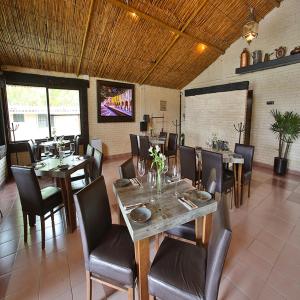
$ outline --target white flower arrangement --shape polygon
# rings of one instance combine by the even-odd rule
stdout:
[[[163,169],[164,169],[165,165],[166,158],[165,155],[160,152],[161,151],[159,146],[157,145],[154,147],[151,146],[149,149],[150,156],[153,158],[151,166],[152,168],[154,164],[156,166],[157,172],[162,173]]]

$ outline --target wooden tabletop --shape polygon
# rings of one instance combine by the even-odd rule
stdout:
[[[240,155],[233,152],[229,150],[227,151],[218,150],[209,148],[201,148],[204,150],[205,150],[222,154],[223,156],[223,162],[226,163],[243,164],[244,164],[244,158]],[[201,158],[201,149],[199,148],[200,149],[196,149],[196,152],[199,158]]]
[[[149,186],[145,183],[144,183],[142,188],[131,185],[127,187],[117,187],[114,183],[113,187],[119,206],[133,241],[136,241],[144,239],[160,233],[177,226],[188,222],[200,217],[210,214],[217,210],[217,204],[216,200],[212,200],[205,202],[195,201],[193,202],[199,207],[190,211],[180,203],[174,195],[175,187],[175,183],[168,184],[163,187],[163,190],[159,198],[156,193],[156,189],[154,189],[153,194],[157,200],[153,204],[149,203],[151,196],[151,191]],[[146,203],[146,207],[150,209],[152,213],[151,219],[145,223],[137,223],[132,221],[128,213],[123,207],[132,204],[140,203],[138,202]],[[183,180],[178,182],[177,189],[179,193],[185,192],[194,189],[190,184]]]
[[[62,159],[62,165],[68,165],[68,168],[63,170],[59,168],[60,162],[59,158],[49,158],[44,160],[37,164],[35,168],[35,172],[37,176],[49,176],[53,177],[64,178],[68,176],[72,173],[79,169],[81,169],[86,165],[91,162],[92,158],[90,157],[83,157],[74,155],[74,161],[72,156],[71,155],[66,157]],[[41,166],[41,164],[42,163],[45,165]]]

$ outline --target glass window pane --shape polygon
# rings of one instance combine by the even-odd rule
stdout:
[[[76,135],[81,134],[80,123],[80,110],[79,91],[77,90],[51,89],[49,89],[49,100],[51,123],[51,131],[52,136],[71,135]]]
[[[17,125],[17,129],[15,132],[15,140],[18,141],[23,140],[44,138],[49,136],[48,122],[42,127],[39,126],[39,115],[47,115],[47,105],[46,88],[42,87],[35,87],[15,85],[6,85],[7,92],[8,108],[9,113],[10,125],[13,121],[15,128]],[[11,131],[11,139],[13,142],[13,135]]]

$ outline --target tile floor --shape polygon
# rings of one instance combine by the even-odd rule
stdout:
[[[251,197],[246,199],[242,208],[230,210],[233,235],[220,286],[219,299],[239,300],[248,299],[255,299],[272,300],[283,299],[300,300],[300,177],[290,176],[283,178],[275,177],[269,170],[256,168],[254,172]],[[55,232],[52,232],[50,219],[47,224],[46,235],[46,251],[41,251],[40,225],[30,230],[29,244],[24,245],[23,238],[23,229],[20,205],[15,184],[11,181],[0,192],[0,206],[4,213],[4,218],[0,224],[0,299],[85,299],[85,274],[81,244],[80,235],[78,230],[71,234],[65,232],[63,219],[60,214],[56,214],[55,220],[56,224]],[[104,162],[104,172],[112,209],[113,221],[117,221],[117,207],[111,187],[113,181],[118,177],[117,168],[121,160]],[[107,299],[114,300],[127,299],[126,294],[95,284],[93,292],[93,299]],[[40,183],[45,185],[45,180]]]

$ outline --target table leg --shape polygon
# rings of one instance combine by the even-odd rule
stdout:
[[[29,223],[30,227],[34,227],[36,223],[36,216],[34,214],[30,214],[28,215],[29,221]]]
[[[66,189],[65,185],[65,181],[61,178],[57,178],[57,185],[61,188],[62,192],[63,199],[65,210],[65,214],[66,218],[67,228],[71,227],[70,226],[69,216],[68,203]]]
[[[204,217],[200,217],[200,218],[195,219],[195,231],[196,245],[201,245],[202,243],[202,222],[204,225]]]
[[[243,166],[242,164],[238,164],[238,198],[237,200],[238,204],[238,208],[241,204],[242,206],[242,199],[243,201],[242,197],[243,195],[242,186],[242,170]]]
[[[149,299],[148,284],[147,274],[148,274],[150,266],[150,245],[149,238],[145,238],[147,239],[140,240],[135,242],[135,254],[137,266],[138,274],[138,284],[139,300],[144,300]]]
[[[76,214],[74,206],[73,195],[71,184],[71,181],[69,176],[68,175],[65,179],[64,177],[64,182],[66,190],[66,197],[67,207],[69,218],[69,232],[73,232],[76,228],[77,227],[76,222]]]
[[[202,237],[202,243],[203,245],[207,245],[208,243],[211,231],[212,223],[212,213],[203,217]],[[201,222],[200,221],[199,219],[200,218],[196,219],[196,223],[196,224]],[[197,230],[196,232],[196,242],[197,240]],[[198,220],[199,220],[198,223],[197,220]]]
[[[239,201],[238,184],[238,176],[237,172],[238,174],[237,168],[238,168],[237,164],[233,164],[234,176],[234,201],[235,207],[239,207],[238,203]]]

